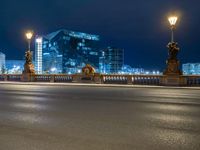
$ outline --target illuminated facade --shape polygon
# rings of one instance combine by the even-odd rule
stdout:
[[[42,55],[42,50],[43,46],[42,48],[43,44],[42,45],[43,41],[42,37],[37,37],[36,40],[36,46],[35,44],[36,48],[35,55],[35,60],[37,60],[35,63],[35,69],[37,73],[38,74],[42,74],[42,59],[43,53]]]
[[[183,74],[188,75],[200,75],[200,63],[186,63],[188,64],[183,64],[182,66]]]
[[[104,73],[118,73],[122,71],[122,68],[124,64],[124,50],[122,49],[110,47],[107,48],[101,51],[99,59],[99,72]]]
[[[24,68],[24,62],[26,61],[22,60],[6,60],[6,72],[9,74],[21,74]]]
[[[5,72],[3,70],[5,67],[5,58],[6,58],[5,54],[4,54],[0,52],[0,73],[1,73]]]
[[[75,73],[80,72],[81,68],[83,68],[86,64],[90,64],[95,67],[94,68],[98,70],[99,66],[99,55],[97,45],[99,40],[99,36],[98,35],[94,35],[83,33],[65,30],[60,30],[55,32],[54,32],[45,36],[41,36],[36,38],[35,60],[35,65],[37,73]]]

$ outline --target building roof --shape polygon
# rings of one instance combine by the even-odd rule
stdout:
[[[0,52],[0,55],[6,55],[4,53]]]
[[[79,38],[82,39],[93,40],[97,41],[99,40],[99,36],[98,35],[94,35],[85,33],[79,32],[70,31],[65,29],[61,29],[61,30],[56,31],[49,34],[43,37],[49,40],[51,40],[57,36],[58,34],[62,32],[67,35],[71,37]]]

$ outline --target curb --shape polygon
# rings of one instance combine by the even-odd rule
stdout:
[[[165,86],[159,86],[143,85],[130,85],[114,84],[95,84],[79,83],[56,83],[42,82],[38,83],[34,82],[0,82],[0,85],[4,84],[11,85],[33,85],[50,86],[77,86],[94,87],[106,87],[104,88],[108,87],[121,88],[155,88],[172,89],[187,89],[200,90],[200,87],[181,87]]]

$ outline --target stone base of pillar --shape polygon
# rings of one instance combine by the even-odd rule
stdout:
[[[163,76],[161,79],[161,83],[159,84],[166,86],[186,86],[187,84],[186,78],[182,77],[184,76],[176,75],[165,75],[167,76]]]
[[[22,82],[34,82],[35,80],[35,74],[29,73],[23,73],[21,79]]]
[[[128,76],[127,79],[127,83],[128,85],[132,85],[133,83],[132,76]]]
[[[101,79],[99,74],[89,75],[79,74],[77,74],[73,76],[73,82],[78,83],[93,83],[100,84],[101,83]]]

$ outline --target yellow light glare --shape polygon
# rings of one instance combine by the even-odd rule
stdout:
[[[171,26],[175,26],[176,23],[178,19],[178,17],[174,16],[170,17],[169,16],[168,20]]]
[[[33,34],[32,32],[27,32],[26,35],[27,39],[30,40],[32,38]]]

